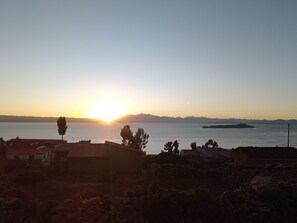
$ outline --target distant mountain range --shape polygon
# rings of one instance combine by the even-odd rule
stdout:
[[[274,120],[267,120],[245,119],[233,119],[235,118],[227,119],[216,118],[198,117],[191,116],[185,117],[175,117],[161,116],[157,116],[149,114],[139,114],[135,115],[127,115],[121,118],[117,119],[117,122],[124,123],[142,123],[195,123],[212,123],[233,124],[245,123],[254,124],[289,124],[287,123],[293,124],[297,124],[297,120],[293,119],[287,120],[280,119]]]
[[[115,121],[119,123],[211,123],[234,124],[242,123],[255,124],[297,124],[297,120],[294,119],[288,120],[279,119],[275,120],[265,120],[243,119],[221,119],[217,118],[197,117],[192,116],[181,118],[183,117],[177,117],[159,116],[148,114],[139,114],[135,115],[127,115],[117,119]],[[0,122],[56,122],[58,117],[44,117],[22,116],[16,116],[0,115]],[[68,122],[84,123],[88,123],[101,122],[95,119],[81,118],[71,118],[66,117]]]
[[[0,115],[0,122],[56,122],[58,117],[43,117],[25,116],[16,116]],[[87,123],[92,122],[98,122],[97,120],[84,118],[70,118],[66,117],[68,123],[69,122]]]

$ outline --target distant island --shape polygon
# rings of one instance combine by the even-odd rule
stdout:
[[[241,124],[237,124],[221,125],[216,125],[204,126],[201,128],[254,128],[254,126],[242,123]]]

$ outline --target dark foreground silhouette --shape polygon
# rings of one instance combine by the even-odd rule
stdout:
[[[297,216],[297,163],[248,166],[236,166],[229,162],[217,161],[203,161],[194,157],[185,159],[185,158],[167,153],[162,153],[156,156],[146,155],[146,161],[139,175],[126,177],[114,174],[103,176],[94,175],[72,176],[66,174],[58,176],[47,171],[47,169],[38,170],[31,167],[8,171],[0,176],[0,222],[62,222],[66,223],[85,222],[128,222],[149,222],[153,223],[180,222],[240,222],[244,223],[257,222],[297,222]]]

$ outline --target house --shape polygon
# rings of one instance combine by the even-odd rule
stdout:
[[[279,162],[282,163],[293,162],[297,162],[297,149],[293,147],[239,147],[233,151],[234,164],[245,165],[262,164],[275,163]]]
[[[93,144],[85,142],[78,143],[69,143],[61,144],[56,147],[54,151],[56,155],[63,158],[66,156],[68,167],[68,173],[72,175],[98,174],[105,174],[108,170],[108,152],[105,144]]]
[[[131,148],[120,144],[108,141],[105,141],[105,144],[108,150],[109,156],[109,161],[110,171],[115,174],[126,175],[138,175],[141,173],[144,163],[146,154],[142,150],[138,149]]]
[[[57,145],[60,144],[62,144],[68,142],[64,140],[52,139],[25,139],[17,137],[16,138],[6,141],[7,147],[16,146],[23,146],[38,147],[44,145],[49,147],[52,148]]]
[[[5,142],[5,155],[7,162],[8,165],[13,163],[12,162],[14,161],[14,163],[19,162],[19,163],[28,162],[42,163],[49,162],[51,158],[52,150],[55,146],[62,143],[66,143],[67,142],[63,140],[51,139],[22,139],[18,137],[17,138],[11,139]]]
[[[6,152],[6,158],[7,162],[14,161],[24,161],[39,162],[44,163],[50,161],[51,154],[51,150],[49,147],[45,146],[34,147],[22,146],[12,146],[7,149]]]
[[[82,141],[84,142],[72,143],[67,143],[58,145],[54,150],[56,155],[60,153],[66,153],[68,166],[68,173],[73,175],[92,174],[99,174],[130,175],[134,175],[139,173],[142,169],[144,162],[145,154],[143,151],[118,144],[113,142],[105,141],[105,143],[92,143],[88,141]]]

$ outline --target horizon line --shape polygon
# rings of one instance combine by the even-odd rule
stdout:
[[[292,119],[279,118],[271,119],[263,118],[259,119],[255,118],[239,118],[235,117],[229,118],[200,116],[188,115],[190,116],[174,116],[158,115],[147,113],[140,113],[136,114],[126,114],[113,120],[112,122],[117,122],[126,117],[133,116],[138,116],[142,115],[151,116],[157,118],[161,118],[182,119],[187,119],[191,118],[195,119],[195,118],[199,119],[199,118],[203,119],[220,120],[240,120],[261,121],[297,121],[297,119]],[[94,118],[82,117],[64,116],[65,115],[55,116],[44,116],[24,115],[4,115],[0,114],[0,117],[4,117],[23,118],[34,118],[47,119],[45,118],[51,119],[58,118],[62,116],[67,117],[65,118],[72,119],[78,119],[76,120],[82,119],[97,122],[105,122],[102,120]]]

